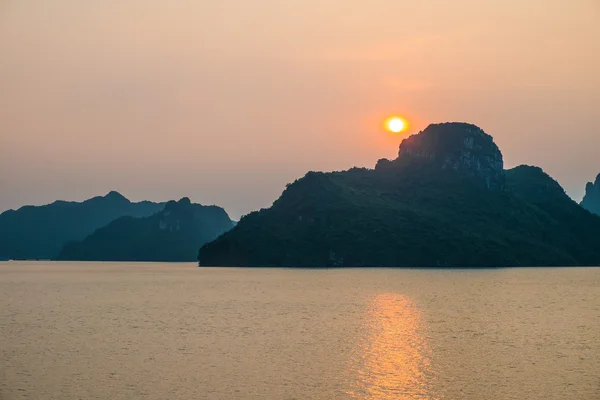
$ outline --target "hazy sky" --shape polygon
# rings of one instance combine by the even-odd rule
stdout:
[[[0,0],[0,210],[61,199],[78,200],[116,190],[133,200],[165,200],[188,196],[197,203],[222,205],[235,218],[254,209],[269,206],[287,184],[310,170],[340,170],[355,166],[373,166],[380,157],[394,158],[402,137],[384,133],[380,122],[389,114],[406,115],[415,132],[432,122],[463,121],[475,123],[493,136],[503,152],[507,168],[524,163],[538,165],[560,182],[573,198],[580,200],[586,183],[600,173],[600,2],[596,0],[289,0]]]

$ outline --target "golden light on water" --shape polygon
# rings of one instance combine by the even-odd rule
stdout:
[[[428,389],[428,383],[431,376],[430,359],[430,351],[427,340],[424,334],[421,313],[408,297],[397,294],[382,294],[374,298],[364,323],[367,334],[360,343],[351,362],[350,385],[352,389],[346,392],[355,399],[374,399],[378,400],[389,399],[438,399]]]
[[[404,131],[408,128],[408,124],[406,120],[404,118],[397,116],[391,116],[385,120],[385,129],[393,133],[399,133]]]

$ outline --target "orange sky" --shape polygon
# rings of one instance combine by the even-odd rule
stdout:
[[[270,205],[287,184],[310,170],[338,170],[356,166],[373,166],[380,157],[395,157],[400,138],[381,131],[381,120],[388,114],[404,114],[418,131],[431,122],[462,121],[475,123],[493,136],[503,152],[507,168],[523,163],[538,165],[556,178],[575,199],[580,200],[586,183],[600,173],[600,3],[596,0],[437,0],[345,0],[306,0],[288,3],[278,0],[230,0],[208,1],[176,0],[0,0],[0,210],[27,204],[42,204],[58,198],[79,200],[116,189],[131,199],[164,200],[188,196],[195,202],[223,205],[235,219],[252,210]]]

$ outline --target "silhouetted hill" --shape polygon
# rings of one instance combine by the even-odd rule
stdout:
[[[73,240],[81,240],[98,228],[107,224],[115,219],[126,215],[140,217],[151,215],[164,207],[164,203],[143,202],[133,203],[118,193],[113,191],[102,197],[95,197],[82,202],[57,201],[51,204],[40,206],[24,206],[17,210],[8,210],[0,215],[0,257],[5,257],[13,259],[49,259],[55,257],[66,242]]]
[[[222,208],[215,206],[204,206],[197,204],[192,204],[188,198],[183,198],[179,202],[171,201],[166,204],[164,210],[145,218],[122,217],[97,230],[82,241],[68,243],[62,250],[57,258],[61,260],[129,261],[194,261],[197,255],[197,251],[200,246],[212,240],[232,228],[233,224],[227,214]]]
[[[586,193],[581,203],[581,206],[593,213],[600,215],[600,173],[596,178],[595,183],[589,182],[586,186]]]
[[[354,168],[347,171],[328,173],[312,172],[288,186],[271,208],[252,213],[242,218],[235,228],[199,250],[200,265],[223,266],[347,267],[370,266],[395,267],[466,267],[513,266],[600,265],[600,218],[593,216],[573,202],[556,182],[539,168],[524,166],[504,171],[501,153],[490,136],[474,125],[459,123],[435,124],[403,141],[396,161],[380,160],[374,170]]]

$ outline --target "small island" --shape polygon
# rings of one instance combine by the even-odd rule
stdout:
[[[97,196],[81,202],[59,200],[43,206],[24,206],[16,210],[8,210],[0,214],[0,257],[7,259],[51,259],[56,257],[66,242],[82,240],[96,230],[116,219],[124,216],[137,217],[144,217],[149,216],[163,209],[166,204],[147,201],[137,202],[132,202],[116,191],[112,191],[104,196]]]
[[[178,201],[168,201],[163,210],[150,216],[141,218],[127,217],[120,218],[99,229],[81,241],[74,241],[65,245],[56,260],[101,261],[157,261],[172,262],[195,261],[198,247],[216,238],[233,227],[233,223],[223,208],[216,206],[206,206],[191,203],[190,198],[183,198]]]

